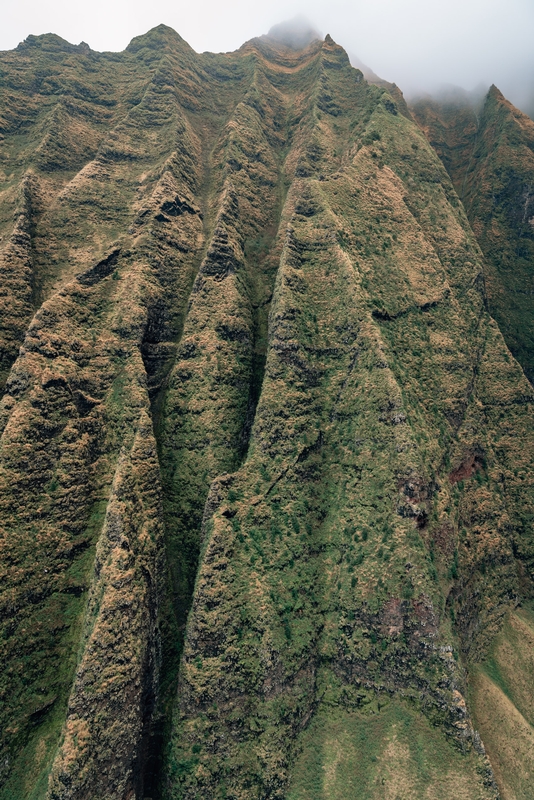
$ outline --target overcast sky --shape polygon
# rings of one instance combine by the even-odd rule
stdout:
[[[174,28],[197,51],[226,51],[235,49],[248,39],[266,32],[272,25],[301,12],[324,34],[328,33],[382,77],[395,82],[407,93],[432,88],[441,83],[453,83],[470,90],[481,83],[487,85],[494,83],[515,102],[523,105],[529,102],[528,93],[534,90],[534,0],[365,0],[275,0],[262,4],[247,0],[87,0],[1,0],[0,49],[11,49],[28,35],[55,32],[74,44],[84,40],[95,50],[122,50],[133,37],[162,22]]]

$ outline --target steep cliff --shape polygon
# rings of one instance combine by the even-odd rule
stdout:
[[[481,104],[453,95],[442,100],[421,100],[413,105],[412,112],[442,160],[452,179],[484,255],[487,296],[490,310],[495,318],[512,353],[522,365],[530,381],[534,382],[534,314],[533,307],[534,279],[534,122],[506,100],[496,87],[492,86]]]
[[[448,174],[422,132],[384,87],[369,84],[330,37],[298,50],[264,36],[233,53],[196,55],[175,32],[161,25],[116,54],[100,54],[52,36],[31,37],[14,51],[1,54],[2,370],[0,463],[2,626],[0,798],[310,798],[528,798],[528,775],[533,763],[531,701],[532,637],[518,643],[519,630],[531,630],[534,548],[532,525],[533,390],[487,309],[482,252]],[[523,775],[516,770],[516,753],[501,742],[520,717]],[[516,669],[505,671],[506,652],[514,651]]]

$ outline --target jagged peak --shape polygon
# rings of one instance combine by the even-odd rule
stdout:
[[[518,108],[509,100],[504,95],[495,84],[492,84],[485,97],[485,104],[494,103],[508,112],[522,128],[527,128],[531,137],[534,127],[534,123],[531,117]]]
[[[19,51],[23,51],[31,48],[51,52],[80,53],[85,54],[91,52],[90,46],[84,40],[77,45],[69,42],[58,35],[53,33],[45,33],[47,34],[35,35],[31,34],[14,49]]]
[[[350,67],[350,59],[345,49],[332,38],[330,34],[327,33],[322,44],[323,57],[327,66],[333,67],[337,69],[346,67]]]
[[[175,48],[186,49],[193,52],[189,44],[171,27],[164,24],[159,24],[144,34],[134,37],[130,42],[126,48],[126,52],[135,53],[144,48],[157,49],[170,49]]]
[[[326,66],[337,69],[350,66],[350,59],[343,47],[335,42],[328,33],[324,39],[314,38],[301,47],[293,47],[276,38],[269,34],[251,39],[240,48],[241,51],[253,48],[270,61],[283,65],[292,67],[306,62],[309,57],[315,57],[320,54]]]
[[[254,38],[244,43],[238,52],[248,51],[252,50],[271,63],[292,68],[307,61],[309,57],[316,57],[321,51],[323,44],[322,40],[314,40],[304,48],[300,49],[293,49],[272,38],[267,35],[263,35]]]

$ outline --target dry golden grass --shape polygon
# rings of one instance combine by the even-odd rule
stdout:
[[[500,688],[481,670],[472,675],[472,696],[474,717],[491,762],[497,783],[503,800],[531,800],[534,777],[534,729]]]

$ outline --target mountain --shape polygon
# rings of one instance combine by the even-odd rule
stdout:
[[[489,307],[513,355],[522,365],[529,380],[534,381],[534,217],[534,122],[506,100],[496,87],[492,86],[481,104],[457,93],[438,99],[423,99],[413,104],[412,112],[442,160],[464,205],[468,218],[485,257],[485,277]]]
[[[273,39],[279,43],[296,50],[302,49],[316,40],[320,40],[323,38],[320,34],[306,18],[301,15],[298,15],[292,19],[275,25],[271,27],[267,35],[268,38]]]
[[[317,800],[404,798],[447,800],[530,797],[533,762],[533,390],[488,308],[484,237],[471,224],[447,171],[423,132],[386,87],[369,84],[329,36],[298,49],[270,35],[249,41],[233,54],[196,54],[173,30],[161,25],[132,41],[123,53],[97,53],[53,35],[30,37],[15,50],[0,54],[0,232],[2,400],[0,406],[0,521],[2,654],[0,680],[0,800],[198,798]]]

